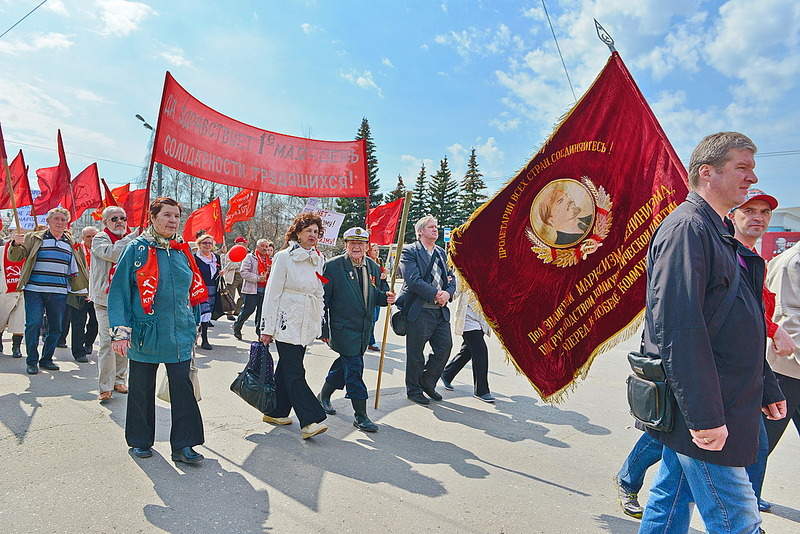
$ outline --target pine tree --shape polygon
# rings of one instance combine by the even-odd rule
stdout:
[[[370,208],[380,205],[383,195],[378,192],[380,185],[378,175],[378,161],[376,155],[376,149],[373,141],[368,119],[364,117],[355,138],[357,140],[365,139],[368,176],[368,184]],[[353,226],[364,226],[366,213],[365,198],[338,198],[336,211],[346,214],[341,229],[341,233]]]
[[[389,203],[398,199],[405,197],[406,190],[404,182],[402,176],[398,175],[397,179],[398,179],[397,183],[396,188],[389,193],[385,195],[384,199],[384,203]]]
[[[413,242],[416,238],[414,229],[414,225],[420,218],[429,213],[429,192],[427,182],[428,177],[424,163],[423,163],[417,177],[413,191],[412,200],[409,209],[405,241],[408,243]]]
[[[486,185],[482,178],[483,175],[479,172],[475,149],[473,148],[469,157],[467,171],[461,184],[461,190],[459,194],[458,220],[457,225],[463,224],[472,214],[476,209],[484,203],[487,198],[485,193]]]
[[[447,227],[452,228],[458,221],[458,191],[459,185],[457,181],[453,179],[448,164],[446,155],[440,162],[440,168],[432,177],[429,189],[429,197],[430,201],[429,208],[430,214],[437,219],[440,230],[440,234],[437,244],[443,247],[443,237],[444,233],[441,229]]]

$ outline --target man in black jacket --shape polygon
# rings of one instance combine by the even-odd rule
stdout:
[[[761,523],[755,496],[744,467],[755,462],[761,411],[774,420],[785,416],[785,400],[764,357],[766,335],[761,294],[765,264],[759,256],[737,242],[723,218],[733,208],[742,203],[749,187],[758,181],[754,173],[756,147],[750,139],[738,132],[722,132],[705,137],[693,151],[689,168],[690,195],[662,224],[651,240],[648,256],[648,281],[644,350],[661,358],[678,407],[672,432],[647,431],[664,444],[661,468],[652,487],[639,534],[688,532],[691,513],[691,502],[695,502],[709,532],[757,534]]]
[[[444,250],[435,243],[438,237],[438,226],[435,218],[429,215],[415,222],[415,232],[419,240],[403,249],[399,266],[403,276],[402,294],[398,299],[398,305],[406,315],[408,327],[406,345],[407,356],[406,367],[406,379],[407,397],[414,402],[425,405],[431,403],[423,392],[436,401],[443,399],[434,389],[449,358],[452,347],[452,340],[449,320],[450,314],[447,305],[455,291],[455,279],[446,262]],[[430,344],[433,351],[426,363],[423,351],[426,343]]]

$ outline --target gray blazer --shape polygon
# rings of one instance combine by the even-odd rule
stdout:
[[[419,317],[424,303],[434,303],[434,299],[438,289],[433,286],[431,273],[427,271],[427,276],[423,277],[430,262],[430,257],[422,244],[418,241],[406,246],[402,252],[400,262],[400,269],[403,276],[403,285],[397,303],[398,307],[404,310],[410,323]],[[434,251],[435,257],[441,271],[447,278],[446,284],[443,289],[451,295],[451,302],[456,289],[454,274],[447,264],[444,250],[440,246],[435,246]],[[450,315],[449,309],[445,306],[442,310],[445,320],[449,321]]]

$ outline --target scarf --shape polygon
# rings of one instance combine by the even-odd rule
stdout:
[[[18,262],[13,262],[9,259],[8,254],[11,243],[9,240],[5,245],[4,256],[4,274],[7,286],[7,292],[9,293],[16,292],[20,277],[22,267],[25,262],[24,258]]]
[[[116,263],[111,263],[108,275],[108,282],[105,293],[108,293],[110,289],[112,279],[116,269]],[[106,227],[103,231],[108,235],[111,241],[112,245],[124,237],[125,236],[120,236],[112,232]],[[87,262],[87,269],[88,267],[88,260]]]
[[[260,276],[266,273],[272,262],[271,258],[267,255],[261,256],[258,251],[254,251],[253,253],[257,260],[258,264],[258,275]],[[263,282],[259,282],[256,284],[260,287],[266,287],[266,280]]]
[[[191,252],[187,243],[164,238],[149,229],[143,234],[155,242],[155,246],[148,247],[148,257],[144,265],[136,271],[136,280],[142,307],[147,315],[153,314],[153,304],[159,281],[159,269],[157,257],[157,248],[164,248],[182,252],[186,258],[192,273],[192,278],[189,290],[189,301],[191,306],[196,306],[208,299],[208,291],[197,266],[194,256]]]

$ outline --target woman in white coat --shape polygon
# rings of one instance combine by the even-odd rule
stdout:
[[[285,235],[288,247],[275,254],[264,295],[260,331],[260,340],[267,345],[275,340],[279,357],[275,373],[277,406],[273,412],[263,417],[264,422],[280,425],[292,424],[292,419],[288,417],[292,407],[299,420],[303,440],[328,430],[322,422],[327,416],[306,381],[303,360],[307,345],[320,336],[324,296],[322,272],[325,259],[315,247],[323,229],[321,218],[311,213],[301,213],[295,219]]]

